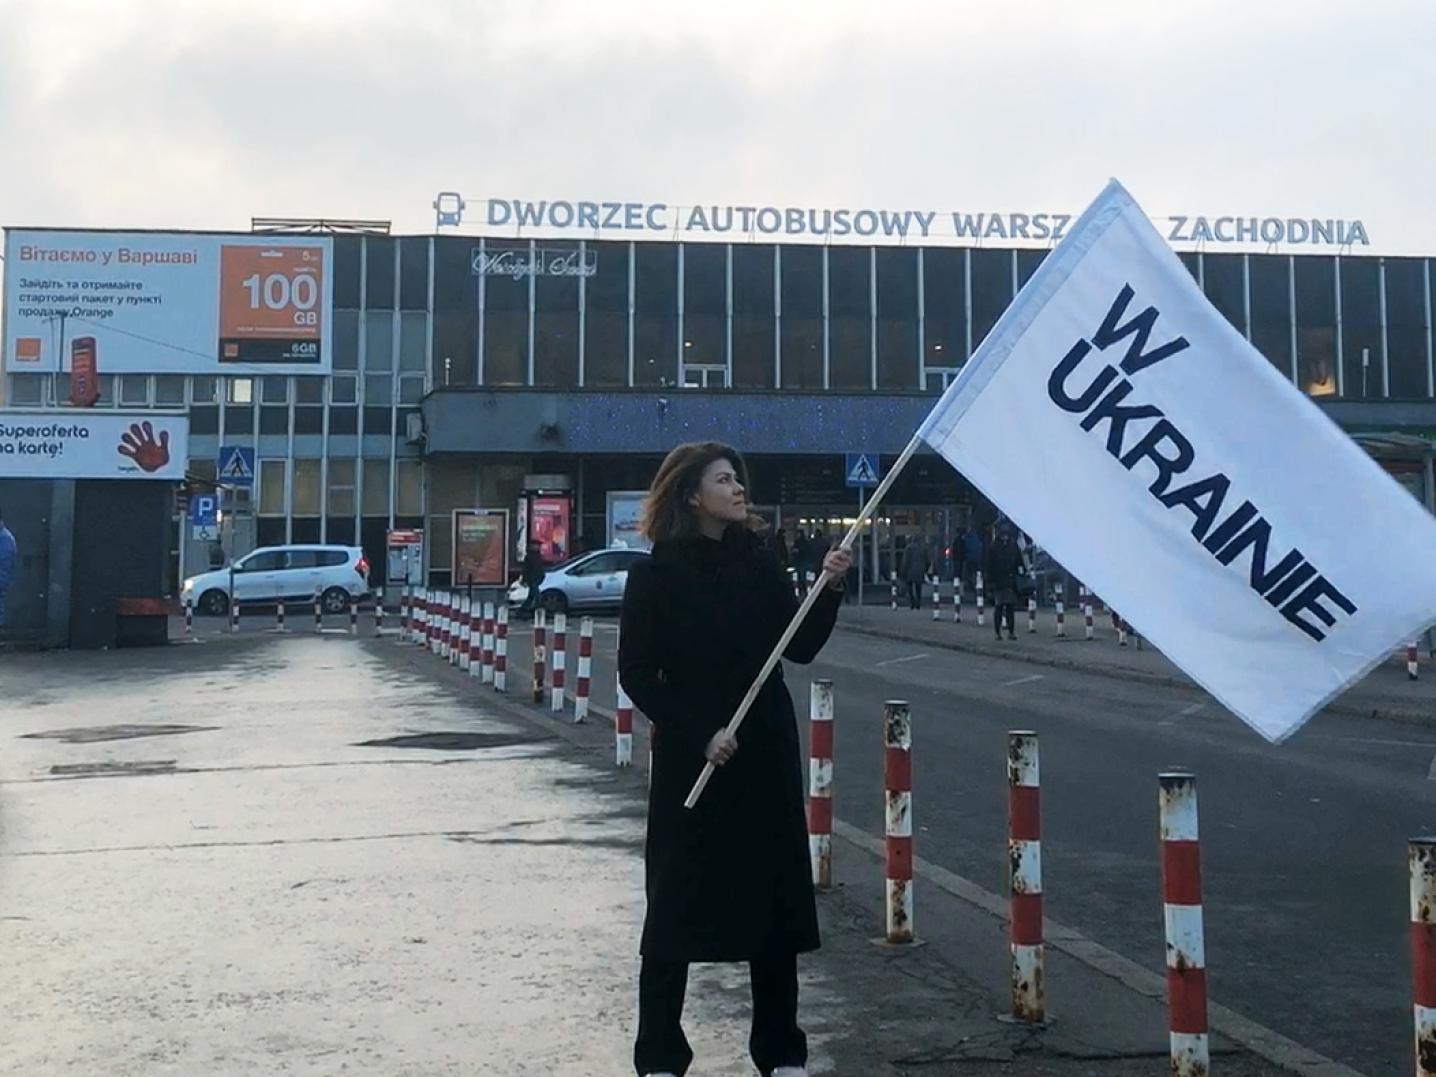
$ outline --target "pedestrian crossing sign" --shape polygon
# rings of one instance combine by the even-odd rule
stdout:
[[[878,457],[876,453],[847,453],[845,459],[846,486],[855,488],[874,487],[879,483]]]
[[[225,446],[220,449],[217,470],[217,478],[220,483],[229,486],[251,487],[254,483],[255,465],[255,452],[253,448],[238,446]]]

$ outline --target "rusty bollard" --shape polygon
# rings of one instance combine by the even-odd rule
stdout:
[[[1014,731],[1008,733],[1007,769],[1009,786],[1008,837],[1010,894],[1010,937],[1012,1017],[1019,1022],[1040,1024],[1045,1021],[1042,873],[1041,868],[1039,744],[1036,732]]]
[[[890,944],[909,944],[914,941],[913,922],[913,868],[911,796],[911,722],[908,702],[893,700],[884,703],[883,727],[885,743],[886,855],[886,942]]]
[[[1206,1077],[1209,1071],[1208,1025],[1196,780],[1190,772],[1170,772],[1159,775],[1161,858],[1164,907],[1171,1071],[1172,1077]]]
[[[1415,1069],[1417,1077],[1433,1077],[1436,1073],[1436,836],[1411,838],[1409,845],[1410,901]]]
[[[832,800],[834,719],[834,701],[832,680],[812,680],[810,688],[810,743],[808,825],[812,876],[815,887],[823,892],[833,887],[832,861],[832,829],[833,813]]]

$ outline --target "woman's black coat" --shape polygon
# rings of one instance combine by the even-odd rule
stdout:
[[[737,735],[739,750],[716,773],[693,811],[682,804],[705,763],[704,748],[715,732],[725,726],[799,605],[771,549],[749,531],[731,530],[721,542],[699,536],[657,543],[649,561],[631,568],[624,595],[619,654],[620,679],[628,695],[656,728],[645,853],[648,908],[640,950],[644,956],[679,961],[744,961],[763,954],[806,952],[820,946],[809,859],[802,770],[794,708],[779,665],[765,684]],[[826,588],[784,653],[791,662],[810,663],[830,637],[842,595]]]

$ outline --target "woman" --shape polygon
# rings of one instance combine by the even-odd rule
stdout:
[[[655,476],[644,507],[642,531],[654,544],[650,560],[629,570],[621,621],[619,676],[628,695],[654,725],[654,749],[645,856],[648,908],[642,937],[636,1070],[645,1077],[682,1077],[693,1057],[680,1025],[689,962],[749,962],[754,1009],[749,1051],[764,1077],[805,1077],[806,1037],[797,1024],[797,954],[820,946],[809,859],[798,735],[793,706],[779,666],[766,681],[736,738],[724,727],[798,608],[793,591],[748,507],[746,467],[740,455],[727,445],[708,443],[681,445],[670,453]],[[810,663],[832,632],[851,555],[840,548],[827,553],[822,566],[834,576],[783,654],[791,661]],[[682,805],[707,760],[718,769],[694,810]]]

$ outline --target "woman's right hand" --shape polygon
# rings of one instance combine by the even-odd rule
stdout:
[[[738,746],[737,738],[725,728],[715,733],[706,746],[704,754],[708,761],[716,767],[720,767],[730,760]]]

